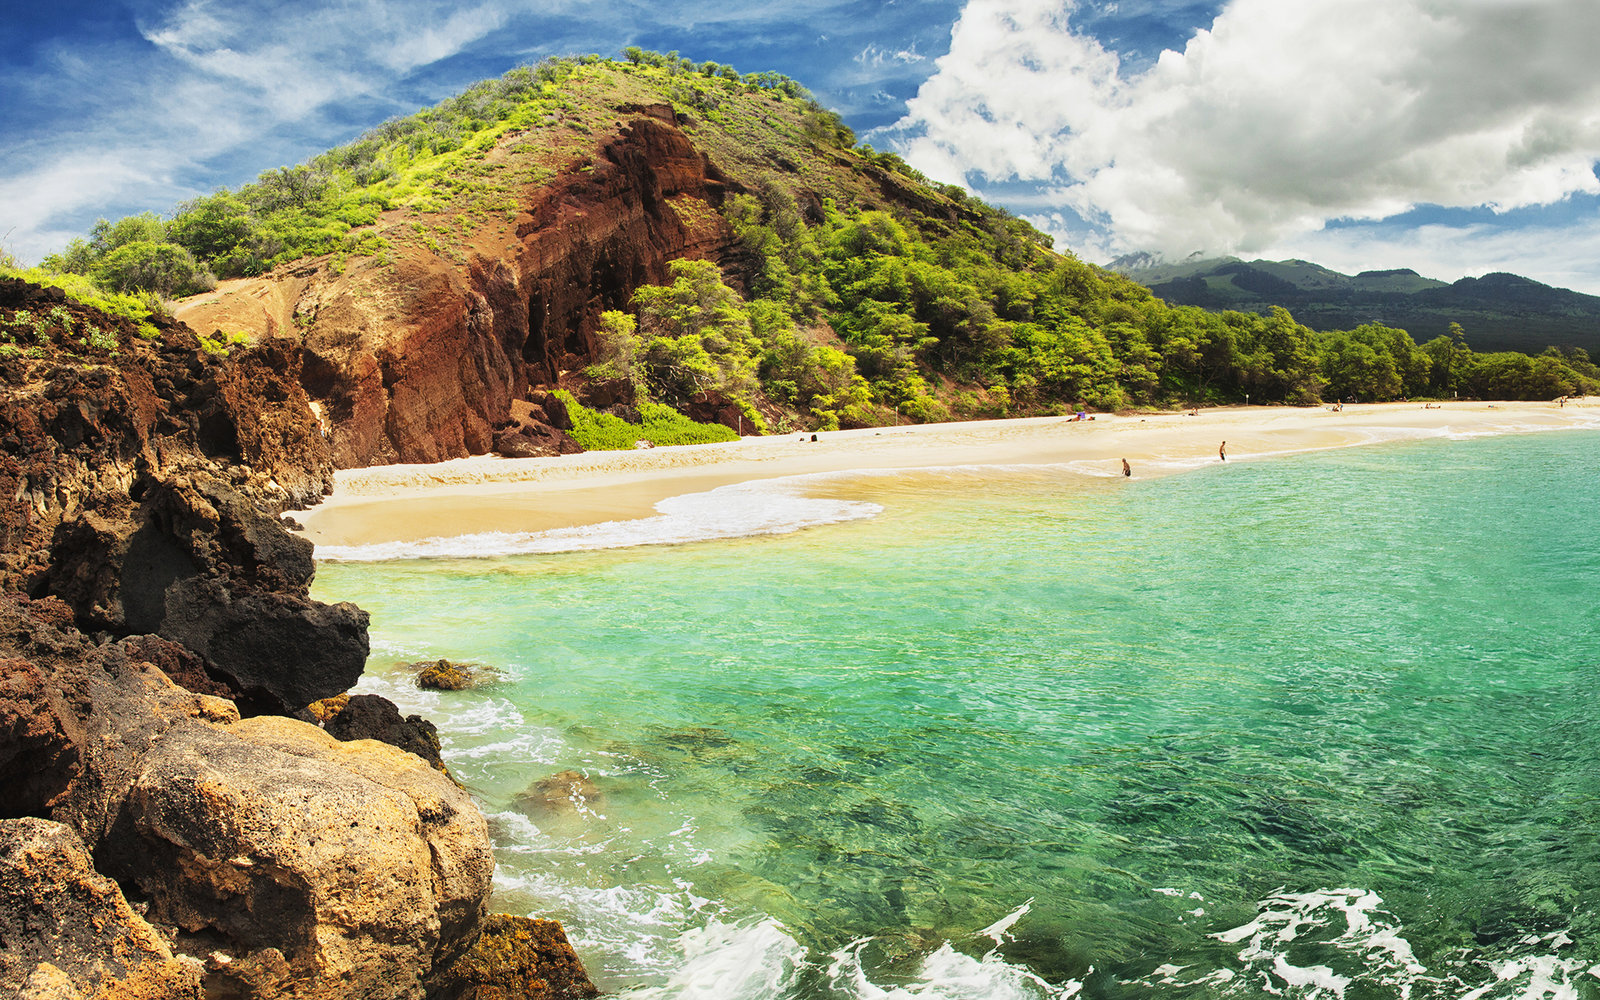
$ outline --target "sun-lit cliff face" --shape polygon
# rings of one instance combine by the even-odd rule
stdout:
[[[629,108],[592,149],[545,182],[528,184],[514,192],[515,207],[480,222],[460,213],[461,228],[432,221],[421,237],[402,211],[378,227],[392,243],[388,252],[338,265],[327,257],[225,285],[180,307],[179,316],[198,328],[238,329],[300,347],[304,382],[328,426],[334,460],[341,466],[433,461],[490,451],[512,418],[512,404],[534,386],[556,384],[567,371],[585,367],[593,351],[592,338],[602,310],[624,307],[636,287],[665,280],[668,261],[681,257],[728,258],[737,242],[716,210],[727,181],[679,128],[669,107]],[[499,148],[502,170],[515,171],[531,138],[520,137]]]

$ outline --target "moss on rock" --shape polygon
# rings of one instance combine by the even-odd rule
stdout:
[[[430,993],[438,1000],[577,1000],[599,996],[599,990],[593,985],[558,921],[497,914],[484,919],[478,939],[464,955],[446,969]]]

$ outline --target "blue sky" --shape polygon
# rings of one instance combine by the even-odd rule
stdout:
[[[406,0],[275,3],[270,0],[60,0],[47,4],[5,0],[0,66],[0,241],[28,262],[56,249],[103,217],[171,209],[183,199],[250,180],[263,169],[301,161],[386,119],[435,102],[478,80],[551,54],[616,53],[629,44],[795,76],[877,147],[895,149],[930,176],[963,184],[1027,217],[1085,259],[1103,262],[1124,251],[1309,259],[1346,271],[1407,266],[1445,280],[1501,269],[1600,294],[1600,65],[1589,49],[1600,33],[1600,2],[1577,0],[957,0],[679,2],[472,0],[456,5]]]

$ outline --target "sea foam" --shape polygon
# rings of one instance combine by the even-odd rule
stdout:
[[[349,546],[317,546],[316,558],[332,562],[367,562],[414,559],[475,558],[676,544],[791,532],[811,527],[873,517],[883,509],[876,503],[809,497],[802,491],[826,477],[819,475],[755,481],[719,487],[714,490],[669,498],[656,504],[657,516],[525,533],[491,532],[399,542]]]

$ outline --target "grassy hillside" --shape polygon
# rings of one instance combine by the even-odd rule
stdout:
[[[166,220],[150,214],[103,224],[45,264],[54,272],[86,275],[107,290],[171,296],[199,291],[219,277],[249,276],[311,259],[336,271],[358,256],[379,262],[404,249],[425,249],[461,265],[486,231],[514,241],[519,196],[533,185],[591,168],[598,142],[645,105],[671,104],[680,127],[728,182],[724,204],[674,203],[677,212],[720,211],[739,241],[715,267],[684,262],[667,286],[640,288],[629,309],[605,315],[594,377],[631,380],[645,398],[675,406],[711,391],[737,403],[756,426],[810,428],[1165,404],[1372,399],[1454,393],[1546,398],[1600,387],[1600,374],[1580,351],[1515,360],[1475,354],[1450,335],[1419,348],[1403,330],[1367,323],[1347,333],[1315,333],[1283,310],[1222,311],[1170,306],[1130,279],[1081,262],[1022,221],[955,188],[931,184],[895,156],[860,146],[841,120],[786,77],[630,49],[622,61],[589,56],[520,68],[299,165],[266,171],[256,182],[179,205]],[[1236,261],[1198,280],[1224,306],[1237,291],[1269,300],[1277,291],[1344,278],[1300,261],[1260,269]],[[1374,287],[1407,286],[1411,279],[1391,275],[1354,278]]]

